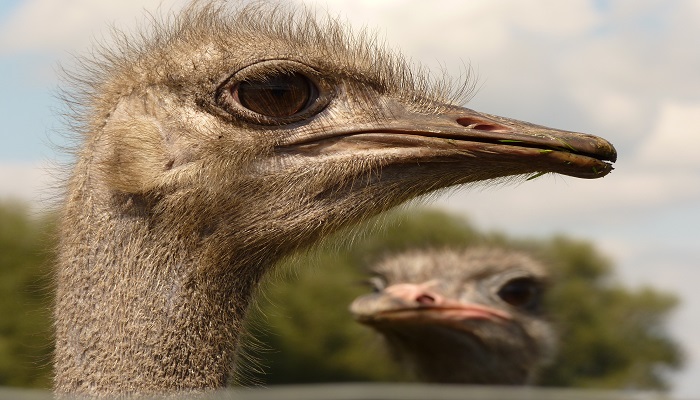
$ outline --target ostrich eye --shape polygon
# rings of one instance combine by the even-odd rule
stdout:
[[[314,84],[305,76],[299,73],[284,73],[280,72],[260,79],[249,79],[241,82],[233,88],[234,96],[242,106],[251,111],[269,117],[280,118],[293,116],[305,110],[315,98],[318,92]]]
[[[536,282],[529,278],[520,278],[512,280],[507,283],[499,290],[498,295],[505,302],[515,307],[527,307],[532,306],[538,297],[539,291],[539,287]]]
[[[386,288],[387,284],[386,280],[382,277],[380,276],[375,276],[369,279],[368,279],[367,283],[371,286],[372,290],[376,293],[380,292]]]

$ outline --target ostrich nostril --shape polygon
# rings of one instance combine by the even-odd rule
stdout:
[[[420,303],[421,304],[435,304],[436,301],[434,297],[430,295],[424,294],[422,294],[416,298],[416,302]]]
[[[465,117],[461,118],[457,118],[456,122],[465,127],[476,130],[483,131],[502,131],[509,129],[506,127],[489,121],[487,122],[483,120],[471,117]]]

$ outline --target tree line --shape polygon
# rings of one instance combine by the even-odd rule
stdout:
[[[367,328],[354,322],[347,310],[351,300],[370,289],[365,283],[367,267],[385,255],[413,248],[435,247],[498,246],[528,252],[550,268],[553,282],[546,299],[548,310],[561,338],[557,358],[540,374],[539,385],[551,386],[621,389],[669,389],[669,372],[682,368],[683,354],[680,345],[668,332],[667,318],[679,303],[674,295],[649,287],[630,289],[615,280],[613,264],[587,241],[560,236],[545,238],[512,238],[503,233],[479,231],[464,218],[440,211],[411,209],[395,212],[331,239],[313,249],[290,258],[263,282],[265,297],[259,296],[248,317],[248,334],[241,349],[251,372],[240,380],[247,384],[267,384],[360,381],[405,381],[410,379],[388,359],[377,336]],[[51,284],[55,218],[51,215],[31,216],[25,206],[17,203],[0,203],[0,386],[49,388],[51,379]]]

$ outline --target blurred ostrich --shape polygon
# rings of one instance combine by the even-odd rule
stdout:
[[[375,275],[371,280],[376,292],[358,297],[349,308],[358,321],[371,327],[382,335],[393,357],[420,379],[430,382],[484,384],[523,384],[532,382],[539,367],[552,358],[555,344],[552,328],[543,315],[541,300],[547,277],[544,267],[524,254],[495,248],[475,248],[463,250],[415,250],[387,258],[373,268]]]
[[[515,175],[552,172],[583,178],[606,176],[616,156],[611,144],[595,136],[555,130],[454,106],[447,92],[430,84],[393,52],[380,48],[372,38],[351,36],[338,20],[316,21],[311,13],[258,3],[232,10],[217,2],[196,1],[178,14],[133,37],[117,36],[113,49],[99,49],[99,60],[87,61],[85,72],[75,74],[76,95],[71,99],[81,140],[63,202],[57,267],[55,381],[55,391],[96,396],[193,392],[222,387],[230,382],[242,323],[252,295],[262,276],[282,257],[313,244],[334,231],[358,223],[417,196],[448,186]]]

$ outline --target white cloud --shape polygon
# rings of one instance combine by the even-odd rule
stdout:
[[[108,30],[111,25],[120,26],[133,26],[144,14],[144,10],[155,11],[162,2],[164,11],[182,4],[185,0],[173,0],[167,1],[149,0],[96,1],[88,0],[26,0],[20,4],[0,29],[0,54],[10,54],[20,52],[44,52],[55,53],[84,48],[95,38],[99,40]]]
[[[579,78],[578,82],[572,82],[567,88],[567,93],[573,101],[577,108],[585,113],[586,117],[605,129],[605,135],[613,135],[617,138],[624,139],[628,142],[633,143],[641,138],[649,129],[649,124],[655,117],[655,112],[649,113],[650,106],[648,98],[643,98],[627,91],[606,87],[602,82],[593,77],[589,82]]]
[[[388,45],[397,49],[431,67],[446,66],[454,72],[459,73],[463,60],[467,62],[481,52],[496,52],[504,46],[507,35],[505,21],[497,17],[504,5],[498,2],[482,1],[437,0],[433,1],[411,0],[396,1],[312,0],[303,0],[303,2],[319,9],[328,9],[332,15],[339,15],[346,20],[355,28],[367,27],[379,34],[380,38],[386,38]]]
[[[693,171],[700,176],[700,100],[696,103],[681,103],[667,101],[662,105],[658,121],[651,135],[640,148],[637,154],[638,159],[651,166],[659,169],[667,167],[680,168],[684,171]]]
[[[554,0],[541,1],[535,8],[531,3],[525,2],[499,1],[501,14],[506,14],[508,24],[531,34],[544,34],[558,41],[577,36],[587,31],[598,21],[599,17],[593,8],[591,1],[580,0],[563,2]]]
[[[663,171],[635,170],[632,165],[622,165],[609,176],[598,180],[586,181],[565,177],[546,176],[517,185],[505,186],[493,189],[475,191],[460,190],[448,197],[441,198],[439,204],[453,210],[465,213],[481,225],[498,229],[522,232],[532,231],[543,232],[567,231],[594,223],[608,225],[613,229],[620,229],[616,225],[639,214],[652,213],[659,208],[672,207],[677,203],[700,200],[700,175],[690,172],[669,175]]]

